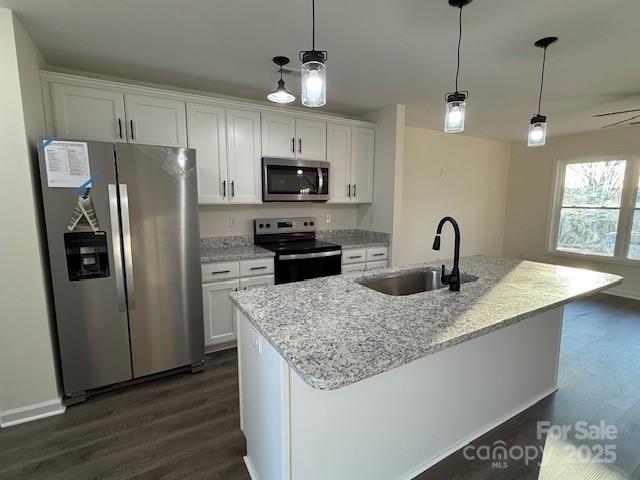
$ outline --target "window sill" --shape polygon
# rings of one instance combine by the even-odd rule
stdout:
[[[613,257],[607,257],[595,255],[575,253],[555,250],[546,250],[545,253],[547,255],[584,261],[627,266],[628,267],[640,267],[640,260],[633,260],[625,258]]]

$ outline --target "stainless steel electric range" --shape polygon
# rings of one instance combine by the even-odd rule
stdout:
[[[275,252],[275,283],[280,284],[304,280],[313,278],[341,274],[341,246],[316,239],[316,217],[292,217],[290,218],[278,218],[258,219],[254,220],[254,243],[259,246]]]

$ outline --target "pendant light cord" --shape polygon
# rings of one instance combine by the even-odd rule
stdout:
[[[543,60],[541,74],[540,90],[539,94],[538,111],[538,115],[540,115],[541,107],[542,96],[543,92],[544,78],[545,73],[546,57],[547,47],[544,47]]]
[[[315,51],[315,0],[312,0],[312,51]]]
[[[459,11],[459,33],[457,53],[457,64],[455,84],[455,88],[456,94],[458,91],[458,82],[460,67],[461,46],[462,32],[462,4]]]

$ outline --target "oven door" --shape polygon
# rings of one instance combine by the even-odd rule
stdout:
[[[329,162],[323,162],[263,157],[263,200],[267,202],[282,201],[325,201],[329,199]]]
[[[318,252],[299,254],[280,255],[276,260],[275,265],[275,283],[280,284],[293,282],[320,277],[333,275],[337,275],[341,273],[341,250],[333,250],[335,251]]]

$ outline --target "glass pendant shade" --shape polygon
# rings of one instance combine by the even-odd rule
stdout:
[[[301,71],[301,98],[302,104],[308,107],[320,107],[326,105],[326,66],[322,61],[312,60],[302,64]]]
[[[453,94],[448,96],[446,106],[444,130],[445,133],[459,133],[464,131],[465,122],[466,98],[463,94]]]
[[[537,115],[532,118],[529,128],[528,143],[528,147],[537,147],[544,146],[546,142],[546,129],[547,131],[546,117],[541,115]]]
[[[295,96],[290,93],[286,90],[284,81],[279,79],[277,89],[272,92],[267,96],[268,100],[278,103],[290,103],[295,100]]]

